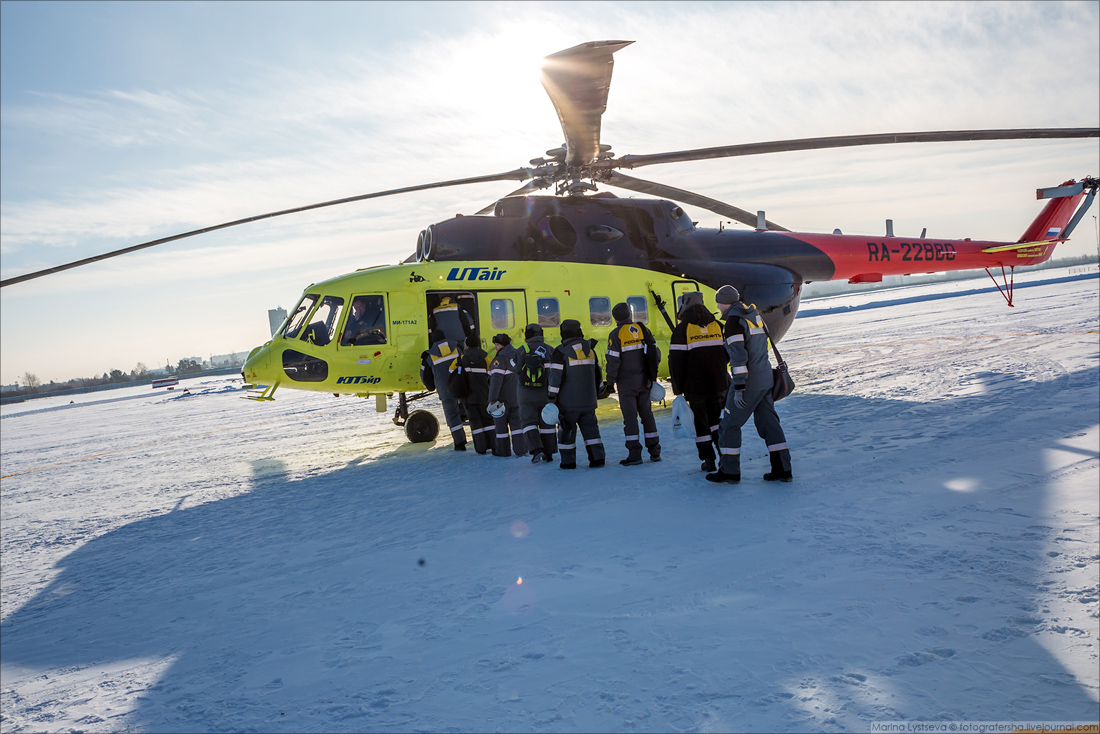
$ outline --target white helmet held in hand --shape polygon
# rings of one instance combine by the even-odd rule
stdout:
[[[666,389],[657,381],[653,381],[650,391],[650,402],[660,402],[664,400],[666,396]]]
[[[487,411],[492,417],[497,418],[503,417],[506,413],[507,409],[504,403],[500,401],[496,401],[487,405]]]
[[[559,410],[555,403],[547,403],[542,410],[541,415],[543,422],[549,425],[556,425],[559,417]]]

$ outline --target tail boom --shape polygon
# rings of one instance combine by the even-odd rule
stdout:
[[[1050,258],[1057,244],[1066,241],[1094,197],[1098,187],[1098,178],[1085,178],[1080,183],[1070,180],[1058,187],[1038,190],[1038,198],[1052,198],[1016,243],[988,241],[912,238],[887,236],[875,238],[839,235],[797,235],[802,239],[823,251],[836,265],[831,280],[847,279],[851,282],[880,282],[884,276],[919,274],[973,269],[1008,268],[1041,264]],[[1088,198],[1083,206],[1077,208],[1087,191]]]
[[[817,235],[801,237],[826,253],[836,266],[831,280],[845,279],[854,282],[877,282],[886,276],[920,274],[997,267],[1032,265],[1044,262],[1049,258],[1060,240],[1020,243],[988,241],[886,237],[875,238],[841,235]]]

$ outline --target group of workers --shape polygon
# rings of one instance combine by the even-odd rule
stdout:
[[[604,467],[606,457],[595,413],[599,399],[616,392],[623,418],[627,457],[618,462],[626,467],[643,464],[643,446],[652,462],[661,461],[661,447],[651,402],[662,353],[646,325],[635,322],[628,304],[619,302],[611,311],[616,324],[607,339],[605,376],[595,351],[596,339],[586,339],[577,320],[562,320],[558,347],[547,345],[541,325],[528,323],[524,333],[525,343],[517,348],[504,332],[491,337],[495,354],[490,356],[482,349],[469,314],[446,296],[432,311],[429,321],[431,348],[422,354],[421,377],[426,387],[438,391],[455,450],[466,451],[465,419],[469,421],[475,451],[479,454],[530,456],[533,464],[550,463],[557,452],[561,469],[577,468],[577,440],[582,440],[590,468]],[[790,455],[771,394],[773,377],[768,355],[768,334],[755,305],[743,303],[737,289],[727,284],[715,293],[723,324],[704,306],[701,292],[683,295],[668,355],[673,393],[684,397],[692,413],[698,454],[708,482],[737,483],[740,479],[741,429],[751,416],[768,448],[771,468],[764,480],[789,482],[792,478]]]

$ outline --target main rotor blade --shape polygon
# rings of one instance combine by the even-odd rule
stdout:
[[[613,68],[613,53],[634,41],[599,41],[581,44],[546,57],[541,73],[541,81],[557,112],[566,141],[566,164],[569,169],[590,164],[598,156],[602,115],[605,110]]]
[[[1033,129],[1011,129],[911,132],[811,138],[743,144],[647,155],[626,155],[608,162],[609,167],[630,169],[645,165],[751,155],[777,152],[900,143],[1032,139],[1088,138],[1100,136],[1100,128],[1037,128]]]
[[[747,211],[726,203],[692,192],[626,175],[616,171],[611,171],[606,181],[607,184],[700,207],[748,225],[754,229],[757,225],[757,216]],[[766,220],[768,229],[776,231],[791,231],[786,228]]]
[[[197,235],[263,219],[369,199],[423,190],[476,183],[506,180],[524,180],[535,175],[534,169],[521,168],[511,171],[497,174],[425,184],[360,195],[257,215],[207,227],[131,246],[110,252],[0,281],[0,287],[4,287],[143,249]]]

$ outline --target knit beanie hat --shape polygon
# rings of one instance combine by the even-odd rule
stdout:
[[[562,340],[570,338],[583,337],[580,322],[572,319],[562,321],[560,328],[560,332]]]
[[[480,339],[475,335],[471,335],[466,338],[465,343],[468,348],[476,348],[480,346]]]
[[[682,314],[689,308],[694,305],[704,305],[703,297],[701,292],[696,291],[694,292],[686,292],[682,295],[680,309],[679,313]]]
[[[715,299],[717,304],[732,304],[740,301],[740,295],[737,289],[730,285],[724,285],[716,292]]]
[[[629,307],[625,302],[617,303],[612,310],[612,315],[616,322],[623,322],[631,320],[631,312]]]

